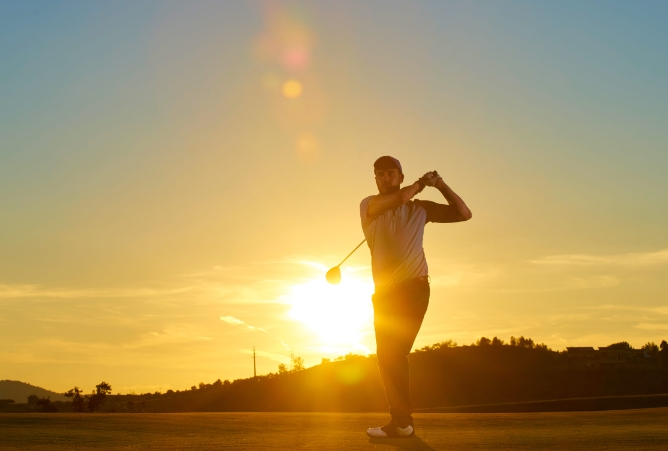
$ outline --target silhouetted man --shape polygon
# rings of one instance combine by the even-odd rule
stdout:
[[[470,220],[472,214],[461,198],[450,189],[436,171],[427,173],[412,185],[401,188],[404,177],[400,162],[392,156],[382,156],[374,164],[375,179],[379,194],[365,198],[360,205],[362,227],[371,253],[375,293],[372,297],[374,309],[374,325],[376,338],[378,366],[390,408],[391,421],[387,425],[367,429],[367,435],[377,438],[414,436],[414,426],[409,395],[409,374],[408,357],[427,310],[430,293],[428,269],[423,248],[423,233],[427,222],[448,223]],[[449,205],[412,199],[427,186],[438,188]]]

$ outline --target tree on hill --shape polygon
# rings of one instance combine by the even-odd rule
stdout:
[[[522,347],[532,349],[535,347],[534,341],[530,338],[526,338],[522,336],[518,338],[513,336],[511,336],[509,341],[509,345],[512,346]]]
[[[492,339],[491,344],[491,345],[496,346],[501,346],[505,344],[503,340],[498,338],[496,336]]]
[[[621,341],[623,342],[614,343],[608,346],[609,349],[614,350],[633,350],[633,348],[628,342],[624,341]]]
[[[288,369],[287,365],[283,364],[278,364],[278,374],[281,375],[293,372],[301,371],[305,369],[304,362],[304,358],[298,357],[291,357],[291,364],[292,370]]]
[[[51,402],[50,397],[39,397],[36,395],[30,395],[28,398],[28,405],[32,406],[34,409],[38,409],[42,412],[58,412],[58,408]]]
[[[491,340],[485,337],[481,337],[475,344],[477,346],[487,346],[491,345]]]
[[[517,346],[532,349],[534,348],[534,343],[532,339],[530,338],[525,338],[521,335],[517,341]]]
[[[533,341],[533,339],[520,336],[519,338],[511,336],[508,344],[506,344],[504,340],[497,337],[490,339],[486,337],[482,337],[471,345],[473,346],[510,346],[521,347],[529,349],[534,349],[544,351],[552,351],[549,347],[543,343],[538,344]],[[432,350],[432,347],[427,346],[417,351],[425,351]],[[452,343],[452,347],[456,347],[456,343]]]
[[[470,346],[506,346],[521,347],[529,349],[534,349],[542,351],[552,351],[549,347],[543,343],[537,344],[530,338],[526,338],[522,336],[518,337],[511,336],[509,342],[507,343],[502,339],[495,336],[491,340],[488,338],[483,336]],[[457,347],[457,343],[450,340],[430,346],[426,346],[420,349],[416,349],[415,352],[426,352],[444,348]]]
[[[41,407],[41,411],[47,413],[54,413],[59,411],[59,409],[51,402],[50,397],[45,397],[43,398],[39,398],[36,403],[36,407]]]
[[[93,392],[93,394],[88,397],[87,402],[87,407],[90,412],[94,412],[100,409],[105,402],[107,395],[111,393],[112,388],[109,384],[104,381],[97,385],[96,384],[96,388]]]
[[[661,364],[666,367],[668,367],[668,343],[664,339],[659,346],[660,348],[660,352],[659,352]]]
[[[452,340],[449,340],[434,344],[430,346],[429,345],[422,347],[424,348],[416,349],[415,352],[424,352],[435,351],[443,349],[452,348],[457,347],[457,343]]]
[[[84,412],[87,410],[91,412],[98,411],[105,403],[107,395],[111,394],[112,389],[110,385],[104,381],[96,386],[91,395],[83,395],[83,391],[77,386],[65,393],[65,396],[72,399],[72,410],[75,412]]]
[[[75,412],[84,412],[86,409],[86,397],[82,395],[82,390],[76,386],[65,393],[65,396],[72,399],[72,410]]]
[[[657,345],[653,342],[648,342],[640,348],[644,350],[650,354],[654,355],[658,353],[659,351],[659,346]]]
[[[541,343],[535,345],[534,349],[544,351],[551,351],[553,350],[546,345],[547,344]]]
[[[305,369],[304,365],[304,361],[303,358],[299,357],[295,357],[293,360],[293,371],[300,371]]]

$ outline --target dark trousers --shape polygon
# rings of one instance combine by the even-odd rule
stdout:
[[[400,425],[412,424],[412,409],[409,397],[409,368],[408,357],[420,328],[429,303],[430,287],[427,278],[418,278],[397,284],[382,290],[377,289],[372,297],[374,309],[374,324],[377,347],[377,355],[379,371],[384,385],[392,419]]]

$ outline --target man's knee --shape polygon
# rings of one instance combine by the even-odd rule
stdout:
[[[382,367],[390,367],[403,364],[407,362],[407,355],[398,349],[386,349],[380,350],[380,348],[377,352],[378,365]]]

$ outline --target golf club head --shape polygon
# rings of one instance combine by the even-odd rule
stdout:
[[[340,283],[341,279],[341,274],[339,266],[336,266],[327,271],[326,275],[326,279],[330,284],[334,284],[335,285]]]

